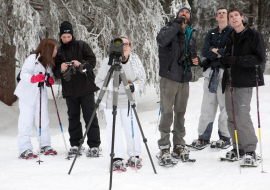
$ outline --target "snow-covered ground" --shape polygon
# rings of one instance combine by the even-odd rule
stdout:
[[[270,139],[269,119],[270,113],[270,75],[265,75],[265,86],[259,88],[260,108],[262,140],[264,163],[263,161],[264,170],[268,173],[261,173],[261,166],[254,168],[242,168],[240,175],[237,161],[233,163],[227,162],[220,162],[219,157],[224,156],[227,150],[218,150],[208,147],[201,151],[191,151],[190,157],[198,160],[194,163],[185,163],[179,162],[176,166],[168,168],[162,167],[158,165],[155,155],[159,150],[157,144],[159,138],[159,134],[156,130],[159,109],[158,98],[153,87],[147,87],[147,93],[139,98],[138,103],[138,113],[149,148],[158,174],[154,174],[153,169],[143,142],[142,143],[142,151],[143,166],[136,174],[134,169],[127,168],[127,172],[123,173],[113,172],[113,189],[118,190],[150,190],[154,189],[159,190],[177,190],[181,189],[196,190],[229,189],[246,190],[251,189],[258,190],[265,190],[270,188],[270,153],[269,149]],[[32,189],[39,190],[75,190],[94,190],[109,189],[109,164],[110,158],[108,154],[108,149],[104,117],[99,111],[99,122],[100,122],[103,157],[97,158],[88,158],[84,155],[78,158],[70,176],[68,174],[72,161],[65,159],[66,153],[55,109],[53,100],[49,99],[50,122],[52,141],[52,145],[58,152],[58,156],[41,156],[42,163],[39,165],[36,159],[24,160],[18,159],[17,137],[17,122],[19,113],[17,101],[13,106],[9,107],[0,102],[0,190],[28,190]],[[191,143],[197,136],[197,129],[200,113],[200,109],[203,91],[203,78],[200,78],[198,82],[190,83],[190,94],[186,116],[186,135],[185,139],[187,143]],[[57,100],[58,107],[64,130],[65,139],[68,143],[69,136],[67,130],[67,118],[65,100]],[[254,92],[252,100],[251,111],[252,118],[257,134],[258,134],[257,124],[256,91],[254,87]],[[217,118],[214,124],[214,128],[211,140],[218,140],[217,127]],[[36,152],[38,148],[38,144],[35,133],[33,133],[32,143]],[[260,153],[258,143],[257,153]]]

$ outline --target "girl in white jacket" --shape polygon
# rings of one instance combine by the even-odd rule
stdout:
[[[124,152],[122,136],[122,132],[121,128],[123,127],[125,134],[127,145],[127,153],[130,158],[127,160],[126,166],[135,167],[135,161],[137,168],[141,168],[141,160],[139,157],[141,153],[140,133],[137,121],[135,116],[133,112],[133,126],[134,130],[135,150],[135,156],[134,154],[132,140],[131,112],[131,110],[127,117],[128,111],[128,99],[122,81],[119,86],[118,97],[118,102],[116,119],[115,130],[115,135],[113,167],[113,171],[119,170],[126,171],[126,167],[123,162],[124,156]],[[131,90],[135,101],[136,99],[136,93],[144,86],[146,79],[145,71],[141,62],[139,58],[136,54],[131,52],[131,41],[127,37],[121,36],[124,45],[123,48],[124,55],[126,59],[122,63],[122,68],[125,73],[130,86],[134,86]],[[102,100],[101,105],[104,106],[104,111],[106,119],[107,125],[107,134],[109,151],[111,151],[112,131],[113,116],[112,113],[113,91],[113,77],[109,84],[106,92]],[[97,85],[101,88],[104,82],[106,76],[110,68],[108,64],[109,58],[102,60],[101,66],[99,70],[95,81]]]
[[[41,82],[43,85],[41,88],[41,153],[47,154],[52,153],[57,154],[51,147],[51,142],[49,130],[49,122],[47,106],[47,93],[45,79],[46,74],[49,73],[51,74],[51,70],[54,66],[54,58],[57,52],[56,45],[56,41],[47,37],[46,39],[42,40],[38,47],[25,61],[20,74],[21,79],[14,93],[19,99],[19,105],[20,113],[18,121],[18,136],[17,136],[20,158],[27,159],[33,157],[38,157],[33,152],[33,147],[30,138],[32,135],[33,120],[35,119],[36,131],[37,136],[39,139],[39,125],[40,103],[40,89],[37,85]],[[55,84],[51,76],[48,80],[51,85]]]

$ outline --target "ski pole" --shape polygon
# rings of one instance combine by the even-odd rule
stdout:
[[[258,74],[258,65],[255,65],[256,74],[255,79],[256,77],[256,88],[257,104],[257,109],[258,123],[259,139],[260,150],[261,164],[262,171],[260,172],[264,173],[263,168],[263,164],[262,151],[261,136],[261,129],[260,120],[259,105],[259,100],[258,85],[258,81],[260,80]]]
[[[54,101],[57,114],[58,118],[61,131],[65,146],[67,154],[67,158],[65,158],[69,160],[71,157],[68,153],[67,147],[63,131],[62,125],[59,114],[58,109],[55,98],[54,93],[52,86],[49,81],[50,75],[48,72],[47,76],[47,80],[46,82],[49,88],[50,86],[52,93],[52,94]]]
[[[161,112],[161,107],[159,110],[158,120],[157,121],[156,132],[157,132],[159,121],[160,116]]]
[[[41,112],[42,96],[42,88],[44,84],[44,82],[40,82],[39,81],[38,86],[40,89],[40,103],[39,118],[39,161],[38,159],[37,163],[38,161],[40,166],[40,162],[44,162],[40,160],[41,150]],[[42,74],[42,72],[39,72],[39,74]]]
[[[131,123],[132,135],[133,149],[134,154],[135,166],[135,170],[137,174],[137,164],[135,150],[134,134],[133,120],[132,107],[131,109],[131,116],[130,114],[131,118]]]
[[[238,161],[239,169],[241,175],[240,159],[239,152],[238,142],[237,133],[237,131],[235,117],[234,106],[233,99],[232,90],[231,79],[232,81],[231,74],[231,70],[230,68],[226,69],[228,70],[229,79],[230,89],[230,94],[232,107],[233,117],[234,126],[235,138],[237,151]]]

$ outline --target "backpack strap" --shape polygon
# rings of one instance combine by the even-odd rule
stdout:
[[[213,35],[217,32],[218,28],[215,28],[211,30],[210,42],[212,39]]]

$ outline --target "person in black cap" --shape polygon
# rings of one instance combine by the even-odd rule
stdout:
[[[186,110],[189,93],[189,82],[192,78],[191,67],[199,64],[199,60],[197,56],[196,41],[193,28],[192,30],[189,25],[192,17],[190,9],[187,7],[183,7],[177,12],[176,16],[173,20],[169,21],[167,25],[163,27],[157,36],[157,41],[159,45],[159,57],[160,67],[159,74],[161,78],[160,83],[160,96],[161,118],[159,129],[161,137],[158,141],[158,145],[160,149],[160,164],[162,161],[164,165],[168,165],[172,164],[172,160],[170,152],[170,131],[171,133],[170,127],[174,121],[172,133],[173,133],[173,150],[172,155],[177,158],[185,160],[188,159],[189,154],[185,147],[185,140],[183,139],[185,135],[184,117]]]
[[[87,43],[80,40],[78,41],[74,39],[72,26],[70,22],[64,21],[60,26],[60,33],[59,33],[61,45],[58,49],[55,61],[55,66],[53,70],[55,77],[61,79],[63,98],[65,98],[68,110],[69,124],[70,143],[71,145],[70,154],[76,154],[81,140],[83,136],[82,127],[80,120],[80,109],[82,109],[83,116],[86,128],[93,112],[95,103],[94,98],[94,93],[100,89],[94,83],[95,78],[93,70],[96,65],[96,58],[92,50]],[[100,134],[98,120],[95,114],[87,135],[88,138],[87,143],[89,147],[87,156],[99,156]]]

